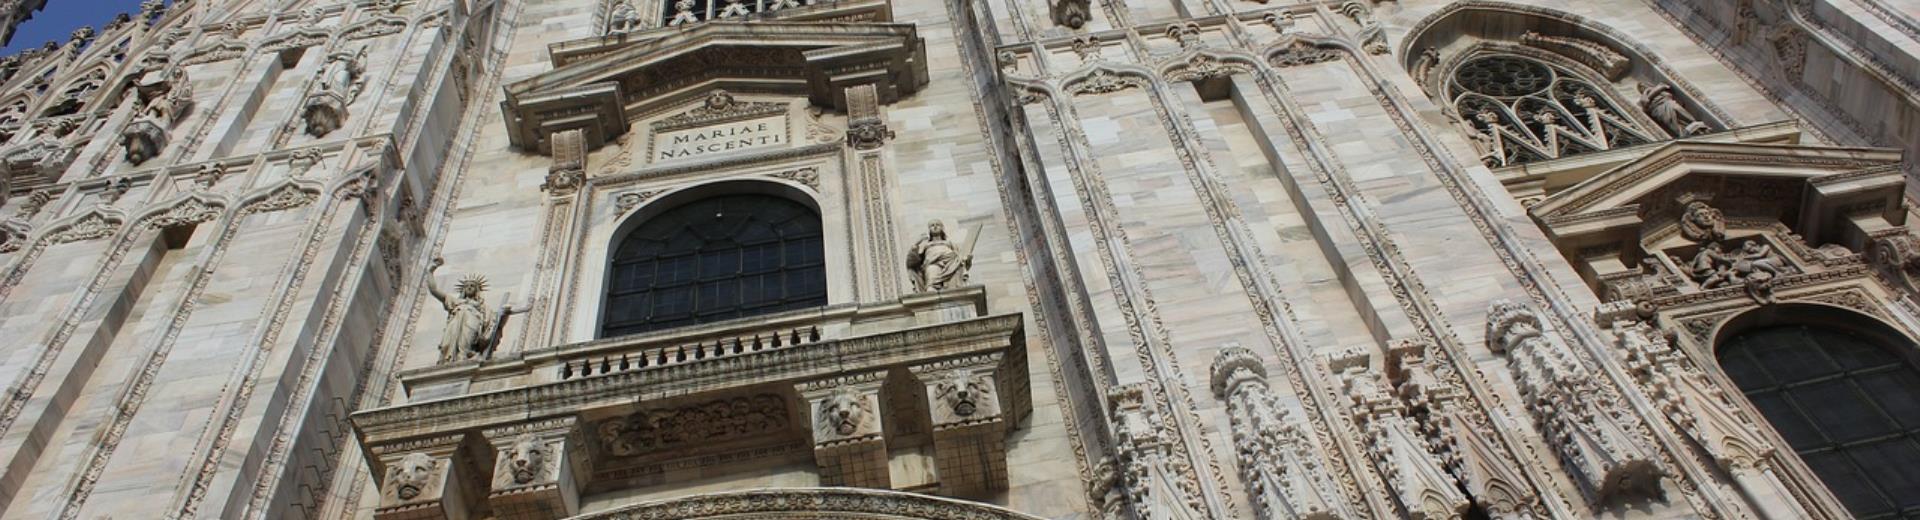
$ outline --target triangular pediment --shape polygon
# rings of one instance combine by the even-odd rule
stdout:
[[[1529,212],[1564,251],[1614,241],[1635,241],[1646,223],[1668,221],[1680,212],[1686,200],[1713,200],[1715,205],[1756,218],[1778,218],[1814,242],[1851,208],[1876,207],[1898,209],[1905,179],[1900,169],[1899,149],[1813,146],[1790,144],[1674,142],[1556,193],[1530,208]]]
[[[643,41],[624,42],[507,86],[503,107],[514,146],[548,153],[547,137],[557,131],[583,128],[590,150],[625,132],[631,119],[669,104],[681,103],[721,85],[730,90],[805,96],[816,105],[845,109],[845,88],[873,84],[885,104],[918,91],[928,81],[923,41],[913,24],[879,23],[710,22]]]

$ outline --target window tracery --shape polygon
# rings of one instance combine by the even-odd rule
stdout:
[[[1567,66],[1525,56],[1501,53],[1476,56],[1460,62],[1446,78],[1445,99],[1480,150],[1482,162],[1489,167],[1501,167],[1659,141],[1669,137],[1663,131],[1636,120],[1609,87],[1590,80]]]

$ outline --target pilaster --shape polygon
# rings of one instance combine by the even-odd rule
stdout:
[[[895,135],[887,126],[877,90],[871,83],[845,88],[849,124],[847,133],[848,161],[851,166],[850,187],[855,203],[851,212],[858,220],[854,233],[855,242],[864,246],[856,256],[855,268],[861,277],[857,291],[860,301],[882,301],[897,298],[901,292],[900,283],[901,263],[897,256],[891,176],[885,157],[885,145]]]

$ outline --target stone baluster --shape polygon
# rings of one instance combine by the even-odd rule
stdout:
[[[880,488],[885,489],[891,486],[889,457],[881,416],[880,392],[886,373],[878,371],[807,382],[796,385],[796,390],[809,405],[814,452],[822,485]]]

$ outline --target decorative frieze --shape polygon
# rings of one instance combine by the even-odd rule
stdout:
[[[712,400],[687,406],[645,408],[626,415],[600,421],[595,429],[604,452],[614,457],[628,457],[693,446],[722,443],[768,435],[775,435],[789,428],[787,399],[781,395],[763,393]]]
[[[1237,346],[1220,349],[1211,367],[1211,382],[1215,395],[1226,402],[1238,464],[1260,518],[1271,520],[1330,520],[1356,517],[1327,471],[1328,464],[1321,451],[1279,405],[1265,381],[1267,374],[1259,359],[1249,350]]]
[[[1506,358],[1526,408],[1547,442],[1554,450],[1591,502],[1598,504],[1616,500],[1659,496],[1664,472],[1648,449],[1642,446],[1619,399],[1603,389],[1599,380],[1575,361],[1561,343],[1548,338],[1537,315],[1523,305],[1500,299],[1488,307],[1486,341],[1490,350]]]

